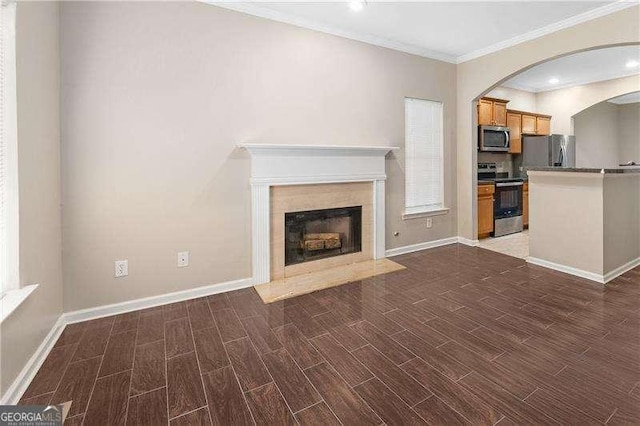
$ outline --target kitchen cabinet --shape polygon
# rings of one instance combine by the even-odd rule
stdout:
[[[521,128],[522,116],[521,114],[507,111],[506,116],[507,127],[509,127],[510,133],[510,142],[509,153],[514,154],[518,154],[522,153],[522,139]]]
[[[488,237],[493,230],[494,224],[494,213],[493,209],[494,201],[494,195],[495,189],[493,184],[480,184],[478,187],[478,201],[477,205],[478,217],[478,238]]]
[[[523,225],[527,227],[528,227],[529,211],[529,199],[528,182],[525,182],[523,186]]]
[[[491,125],[493,122],[493,102],[485,99],[481,99],[478,103],[478,125]]]
[[[550,135],[550,117],[546,116],[537,116],[536,119],[536,134],[539,135]]]
[[[536,116],[528,114],[522,114],[521,123],[521,133],[527,135],[536,135]]]
[[[490,98],[483,98],[478,101],[477,110],[478,108],[478,125],[483,125],[506,126],[507,118],[507,105],[508,101],[500,99]]]

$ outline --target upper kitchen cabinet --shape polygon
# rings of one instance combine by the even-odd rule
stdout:
[[[506,119],[507,127],[509,127],[510,139],[509,153],[516,154],[522,153],[522,136],[521,132],[522,122],[522,114],[506,111]]]
[[[540,115],[536,117],[536,134],[539,135],[549,135],[551,134],[550,129],[550,125],[551,117],[549,116],[544,116]]]
[[[536,134],[536,115],[522,114],[522,118],[521,131],[522,134]]]
[[[511,113],[521,113],[521,124],[520,133],[523,135],[550,135],[550,126],[551,116],[523,112],[509,111]]]
[[[507,122],[507,103],[510,101],[494,98],[483,98],[478,101],[478,124],[483,125],[506,126]]]

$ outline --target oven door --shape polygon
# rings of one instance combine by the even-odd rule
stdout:
[[[508,152],[510,139],[508,127],[494,126],[479,126],[479,147],[480,151]]]
[[[497,219],[518,216],[522,216],[523,202],[523,181],[518,181],[516,182],[499,182],[495,184],[494,209],[494,218]]]

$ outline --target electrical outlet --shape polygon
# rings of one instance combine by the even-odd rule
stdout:
[[[428,228],[432,228],[433,222],[432,223],[432,218],[427,218],[426,223],[426,227]]]
[[[185,252],[180,252],[178,253],[178,257],[177,266],[180,267],[187,267],[189,264],[189,252],[187,251],[183,251]]]
[[[119,261],[115,261],[115,278],[127,276],[128,274],[128,260],[117,260]]]

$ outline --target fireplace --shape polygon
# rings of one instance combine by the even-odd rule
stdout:
[[[349,207],[293,212],[288,212],[284,214],[285,228],[284,236],[285,258],[285,266],[293,265],[306,262],[358,252],[362,251],[362,206]]]

